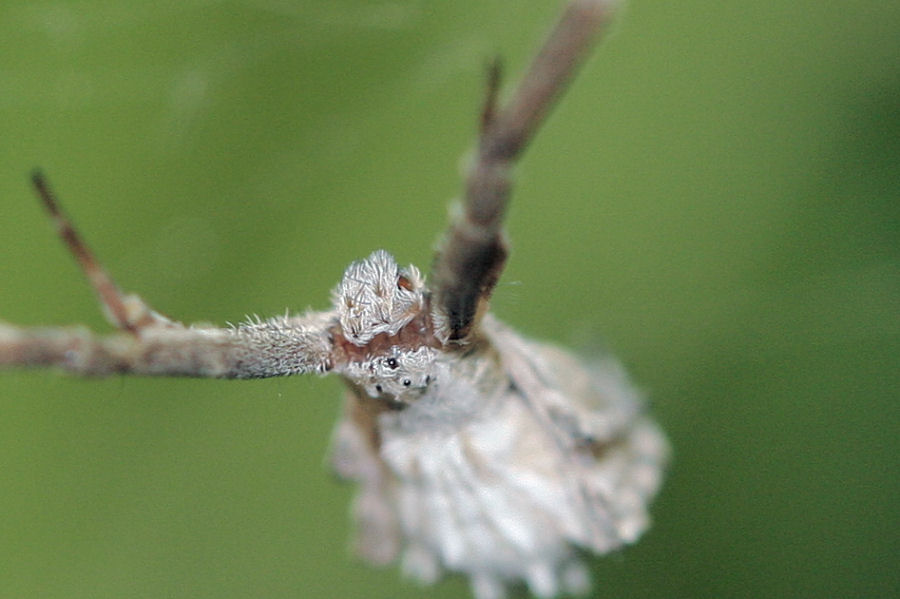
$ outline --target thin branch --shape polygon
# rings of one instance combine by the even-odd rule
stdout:
[[[574,0],[568,6],[529,68],[510,101],[498,112],[493,105],[495,74],[489,79],[487,101],[482,117],[482,129],[476,159],[467,176],[462,211],[452,222],[435,262],[433,274],[437,302],[448,322],[451,340],[465,340],[483,310],[504,266],[507,253],[501,227],[511,188],[510,170],[538,129],[557,97],[561,94],[594,41],[609,22],[615,1],[607,0]]]

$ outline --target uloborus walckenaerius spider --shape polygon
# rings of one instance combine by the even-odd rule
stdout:
[[[511,185],[510,171],[594,41],[610,20],[614,3],[607,0],[571,1],[507,103],[499,103],[500,68],[492,65],[481,115],[480,135],[465,182],[463,196],[437,251],[429,282],[415,266],[401,267],[387,251],[378,250],[348,266],[333,293],[330,310],[253,320],[225,328],[183,324],[158,313],[137,296],[122,293],[60,209],[44,175],[36,171],[32,182],[63,240],[75,256],[100,299],[106,317],[120,333],[104,337],[77,328],[26,328],[0,323],[0,365],[7,367],[51,366],[89,377],[121,374],[223,378],[264,378],[300,374],[338,374],[347,384],[345,411],[334,433],[331,460],[338,475],[359,484],[353,511],[357,526],[356,551],[375,565],[399,562],[407,575],[430,584],[447,572],[467,575],[476,599],[502,598],[509,586],[524,583],[534,595],[545,597],[588,589],[589,578],[580,554],[604,554],[636,540],[649,524],[648,505],[660,486],[668,445],[620,365],[609,355],[582,361],[563,349],[522,337],[488,312],[488,303],[508,255],[502,225]]]

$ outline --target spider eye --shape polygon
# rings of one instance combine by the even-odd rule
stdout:
[[[402,383],[404,387],[409,387],[411,384],[411,380],[409,379],[404,379]]]
[[[387,366],[392,369],[396,369],[399,365],[397,359],[393,357],[389,357],[386,361]]]
[[[382,393],[383,390],[382,385],[378,384],[376,384],[375,389],[378,393]]]

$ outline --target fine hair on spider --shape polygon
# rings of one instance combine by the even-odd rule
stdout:
[[[310,373],[339,375],[346,384],[345,409],[332,435],[331,462],[338,475],[359,485],[353,508],[356,553],[377,566],[398,561],[406,575],[429,584],[448,572],[468,576],[475,599],[500,599],[511,586],[524,584],[538,598],[586,591],[590,584],[584,553],[604,554],[636,541],[649,525],[648,506],[660,487],[669,453],[667,441],[619,363],[609,355],[583,361],[560,347],[524,338],[488,313],[488,303],[508,256],[502,225],[511,189],[511,170],[613,14],[614,0],[571,0],[506,104],[497,104],[501,74],[498,61],[490,66],[477,144],[460,203],[439,246],[429,282],[415,266],[402,267],[383,249],[349,265],[332,293],[330,309],[247,321],[234,326],[185,325],[156,311],[137,295],[123,293],[93,254],[60,207],[43,173],[34,171],[32,184],[61,238],[83,270],[116,334],[101,337],[83,328],[20,327],[0,321],[0,368],[52,367],[82,376],[139,375],[221,378],[263,378]]]

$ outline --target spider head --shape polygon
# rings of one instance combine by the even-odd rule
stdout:
[[[423,347],[411,349],[394,346],[385,354],[374,356],[368,356],[365,360],[349,363],[342,374],[364,390],[369,397],[387,399],[399,404],[411,404],[420,398],[438,377],[437,353],[433,348]]]
[[[394,335],[422,311],[425,291],[424,281],[418,269],[411,265],[404,269],[399,268],[394,258],[384,250],[377,250],[363,260],[352,263],[345,271],[341,281],[333,293],[333,301],[338,312],[343,335],[353,344],[363,346],[380,334]]]

